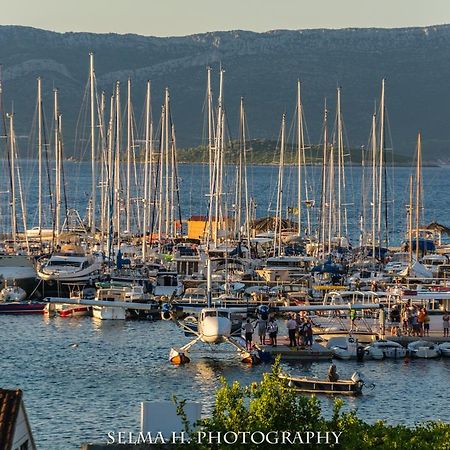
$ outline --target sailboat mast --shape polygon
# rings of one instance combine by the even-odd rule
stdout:
[[[285,125],[286,117],[284,113],[282,117],[280,148],[279,174],[278,175],[277,200],[276,213],[275,223],[276,225],[275,229],[274,242],[274,255],[276,252],[278,256],[281,256],[281,233],[282,229],[283,193],[284,164],[285,140]]]
[[[379,182],[378,191],[378,240],[380,247],[382,242],[381,235],[381,224],[382,220],[383,200],[383,169],[384,147],[384,131],[385,95],[385,79],[383,79],[382,82],[381,98],[380,107],[380,130],[379,153],[379,171],[378,184]]]
[[[94,55],[92,52],[89,54],[90,60],[90,69],[89,73],[90,89],[90,106],[91,138],[90,136],[91,144],[91,170],[92,186],[91,209],[91,221],[90,226],[92,235],[95,236],[96,228],[96,162],[95,139],[95,104],[94,61]]]
[[[105,196],[106,194],[106,183],[105,178],[106,169],[107,149],[107,145],[104,126],[105,120],[106,97],[104,91],[102,91],[101,96],[100,105],[99,120],[100,140],[101,144],[100,159],[100,173],[99,177],[100,181],[100,236],[101,250],[103,253],[104,249],[105,223],[106,198]]]
[[[117,249],[121,248],[120,247],[120,235],[121,229],[120,224],[120,206],[121,202],[120,187],[120,161],[121,157],[120,152],[121,136],[120,129],[121,121],[120,88],[120,83],[118,80],[116,83],[116,97],[115,101],[116,113],[116,131],[115,156],[114,181],[115,203],[116,224],[117,242]]]
[[[213,130],[214,126],[213,114],[212,99],[211,76],[211,67],[207,66],[207,115],[208,137],[208,144],[209,166],[209,179],[210,193],[212,192],[213,172],[213,162],[214,140]]]
[[[328,113],[325,102],[324,117],[323,153],[322,172],[321,214],[321,235],[319,240],[321,244],[322,248],[323,255],[325,255],[325,241],[326,219],[327,190],[327,163],[328,157],[327,153],[328,143],[327,120]]]
[[[302,228],[301,226],[302,210],[301,206],[302,198],[302,157],[304,152],[303,131],[303,115],[301,97],[301,83],[299,79],[297,82],[297,130],[298,134],[297,138],[298,142],[298,197],[297,205],[298,223],[298,234],[300,237]]]
[[[372,117],[372,256],[375,260],[376,224],[376,212],[377,204],[376,200],[377,196],[376,194],[377,184],[377,176],[376,167],[377,157],[376,122],[376,114],[374,113]]]
[[[61,180],[61,169],[59,145],[59,123],[58,100],[58,90],[54,88],[54,130],[55,152],[55,203],[56,201],[55,210],[55,227],[57,242],[59,241],[60,227],[60,220],[61,198],[61,188],[60,184]]]
[[[38,115],[38,219],[39,237],[41,240],[42,233],[41,228],[42,230],[42,99],[41,80],[40,76],[37,80],[38,102],[37,101]]]
[[[165,193],[165,236],[167,240],[170,234],[170,169],[170,125],[169,127],[170,120],[169,116],[170,112],[169,107],[169,90],[166,86],[165,95],[165,122],[164,120],[165,128]]]
[[[161,129],[159,163],[159,190],[158,213],[158,246],[159,252],[161,252],[162,234],[162,223],[164,206],[163,203],[163,180],[164,156],[164,152],[165,118],[166,113],[164,104],[161,111]]]
[[[214,239],[216,246],[218,241],[220,208],[222,185],[222,180],[221,176],[222,172],[222,162],[223,140],[222,131],[223,133],[223,77],[224,71],[221,67],[220,71],[219,82],[219,96],[218,101],[217,124],[217,130],[215,138],[215,167],[216,173],[214,177],[215,181],[214,185],[215,205],[215,218],[214,229],[215,227]]]
[[[10,130],[9,129],[10,141],[10,150],[11,190],[11,218],[12,238],[15,247],[17,243],[17,221],[16,210],[15,171],[15,156],[14,147],[15,143],[14,124],[13,113],[8,114]]]
[[[131,233],[131,167],[131,80],[132,79],[128,78],[127,87],[127,160],[126,183],[126,229],[127,233]]]
[[[411,174],[410,178],[409,189],[409,194],[408,223],[408,227],[409,231],[408,236],[408,250],[409,260],[410,266],[412,263],[412,244],[413,222],[413,178]]]
[[[415,225],[416,229],[415,230],[416,244],[415,253],[417,262],[419,258],[419,232],[420,218],[421,196],[421,134],[419,131],[417,141],[417,156],[416,179],[416,198]]]
[[[338,202],[337,206],[338,226],[338,235],[339,243],[342,236],[341,209],[342,205],[342,200],[341,198],[342,194],[341,190],[342,186],[342,160],[341,156],[343,152],[342,145],[342,134],[341,111],[341,89],[339,86],[337,89],[337,127],[338,139],[337,143],[338,149],[337,148],[338,164]]]
[[[151,85],[149,79],[146,86],[145,120],[145,151],[144,174],[144,196],[143,200],[144,206],[143,216],[142,239],[142,257],[144,262],[146,258],[147,244],[147,231],[148,213],[149,191],[148,187],[149,181],[149,168],[150,134],[150,111],[151,89]]]
[[[333,231],[333,220],[334,190],[335,185],[334,178],[334,150],[333,146],[330,147],[329,166],[329,184],[328,189],[329,187],[328,210],[328,250],[331,254],[331,247]]]

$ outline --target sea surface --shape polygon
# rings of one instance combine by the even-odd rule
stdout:
[[[271,370],[269,364],[250,367],[242,364],[234,351],[221,346],[228,353],[209,353],[204,343],[192,355],[192,363],[179,367],[171,365],[168,360],[169,348],[174,346],[178,347],[188,341],[172,321],[100,321],[89,318],[45,318],[40,316],[14,317],[0,316],[0,385],[4,388],[21,388],[24,392],[25,403],[38,448],[45,450],[78,450],[82,442],[106,443],[108,431],[138,432],[140,424],[140,401],[171,400],[175,394],[177,398],[199,401],[203,404],[203,415],[211,410],[215,390],[220,386],[222,376],[230,382],[238,379],[244,385],[261,379],[263,373]],[[357,409],[359,417],[372,422],[381,419],[391,423],[402,423],[412,425],[417,422],[435,419],[450,421],[450,412],[447,399],[450,388],[450,359],[431,360],[369,361],[361,363],[347,361],[335,362],[341,377],[349,377],[356,369],[362,373],[368,384],[374,384],[374,388],[366,387],[362,397],[345,399],[347,409]],[[291,374],[325,377],[329,362],[282,364],[283,368]],[[333,399],[320,396],[324,415],[330,416]]]
[[[365,217],[365,231],[370,232],[372,212],[371,176],[370,167],[348,166],[345,170],[345,185],[342,189],[341,201],[342,209],[342,230],[351,238],[353,245],[358,245],[361,228],[361,216]],[[387,167],[382,219],[384,227],[386,209],[390,244],[399,245],[403,239],[407,224],[407,206],[409,202],[409,189],[410,177],[415,175],[415,167]],[[450,189],[450,166],[437,167],[424,167],[422,172],[421,225],[434,221],[450,226],[450,210],[447,206]],[[206,215],[208,211],[208,166],[200,164],[179,164],[177,175],[179,198],[175,210],[178,217],[178,202],[183,222],[192,215]],[[278,169],[276,165],[254,165],[247,168],[248,190],[253,217],[275,216]],[[66,208],[74,208],[79,212],[81,219],[86,219],[91,192],[91,170],[89,162],[64,161],[64,169],[62,199],[62,216]],[[24,229],[19,195],[22,190],[26,222],[28,228],[38,225],[38,168],[36,160],[20,160],[16,164],[21,174],[22,186],[16,185],[18,228]],[[309,213],[312,233],[317,227],[320,206],[321,170],[320,166],[308,166],[302,172],[302,228],[306,230]],[[284,216],[296,221],[296,214],[286,214],[287,208],[297,208],[297,166],[287,166],[284,170],[283,197]],[[43,202],[43,226],[51,227],[52,211],[49,202],[53,195],[54,171],[52,167],[53,162],[49,161],[44,167],[42,181]],[[229,164],[224,172],[223,198],[225,215],[233,216],[236,203],[235,167]],[[10,230],[10,218],[11,214],[9,178],[5,176],[0,181],[0,230]],[[143,165],[138,163],[132,171],[132,204],[134,208],[132,226],[136,227],[137,207],[142,204],[142,195]],[[96,200],[99,209],[102,185],[97,183]],[[2,160],[3,170],[7,171],[7,162]],[[123,175],[121,181],[122,190],[126,183]],[[311,208],[306,208],[306,200],[310,201]]]
[[[171,346],[179,347],[187,341],[182,332],[171,322],[121,321],[101,322],[88,318],[71,319],[34,317],[0,316],[0,386],[4,388],[21,388],[38,448],[46,450],[76,450],[84,442],[105,442],[109,431],[139,431],[140,401],[170,400],[174,394],[180,399],[197,400],[203,403],[205,415],[209,410],[222,376],[229,381],[238,380],[245,384],[259,379],[271,366],[245,367],[234,353],[214,354],[204,351],[193,354],[192,362],[184,367],[174,367],[168,361],[168,353]],[[359,398],[346,400],[346,409],[357,409],[359,416],[372,422],[379,419],[392,423],[412,424],[431,419],[450,420],[447,397],[450,390],[450,359],[431,361],[416,360],[404,361],[336,362],[342,377],[348,377],[357,369],[375,386]],[[423,171],[423,222],[437,221],[450,226],[450,167],[425,167]],[[391,242],[401,243],[406,226],[406,206],[409,201],[409,178],[414,170],[408,167],[388,168],[388,205]],[[208,170],[205,165],[191,164],[179,166],[180,205],[185,219],[194,214],[206,214]],[[357,241],[359,234],[359,219],[361,211],[370,209],[368,173],[359,167],[348,167],[346,174],[348,190],[345,201],[348,209],[349,234]],[[277,166],[254,166],[249,168],[249,189],[254,199],[256,214],[259,218],[274,213]],[[79,210],[81,217],[85,216],[90,194],[90,167],[88,163],[65,162],[65,205]],[[37,165],[35,161],[21,160],[19,164],[23,176],[22,186],[28,227],[37,225]],[[324,377],[329,363],[321,363],[283,365],[292,374]],[[7,231],[10,212],[8,178],[4,176],[0,190],[0,227]],[[287,168],[285,176],[285,206],[296,206],[296,168]],[[318,199],[321,172],[319,167],[308,167],[310,198]],[[232,170],[230,165],[225,192],[231,209],[234,195]],[[48,183],[44,185],[44,208],[46,220],[50,217]],[[321,399],[325,414],[330,414],[332,400],[326,397]],[[50,168],[48,177],[54,177]],[[312,207],[311,216],[317,215]]]

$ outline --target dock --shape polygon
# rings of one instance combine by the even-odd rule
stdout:
[[[406,335],[402,336],[386,336],[387,340],[393,341],[398,343],[405,347],[412,342],[420,340],[431,342],[439,344],[450,342],[450,337],[443,337],[442,335],[434,334],[430,333],[430,336],[422,336],[424,337],[416,336],[410,336]]]
[[[298,361],[318,361],[323,360],[327,361],[331,360],[333,355],[332,351],[317,343],[313,343],[313,347],[289,347],[286,339],[282,337],[277,346],[254,344],[257,349],[271,354],[273,358],[274,358],[280,354],[281,360]]]

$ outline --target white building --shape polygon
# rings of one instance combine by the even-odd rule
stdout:
[[[22,397],[22,391],[18,389],[16,390],[10,390],[0,389],[0,445],[2,450],[36,450],[36,448]]]

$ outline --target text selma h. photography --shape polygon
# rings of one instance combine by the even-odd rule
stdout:
[[[204,444],[225,444],[229,445],[238,444],[248,444],[259,445],[263,444],[276,445],[298,445],[319,444],[326,445],[339,444],[339,438],[343,432],[325,432],[305,431],[301,432],[279,431],[274,431],[264,432],[260,431],[246,432],[235,432],[231,431],[223,432],[206,432],[200,431],[191,435],[186,432],[173,432],[170,436],[166,436],[161,432],[151,433],[120,431],[118,432],[107,432],[107,444],[187,444],[191,443]]]

